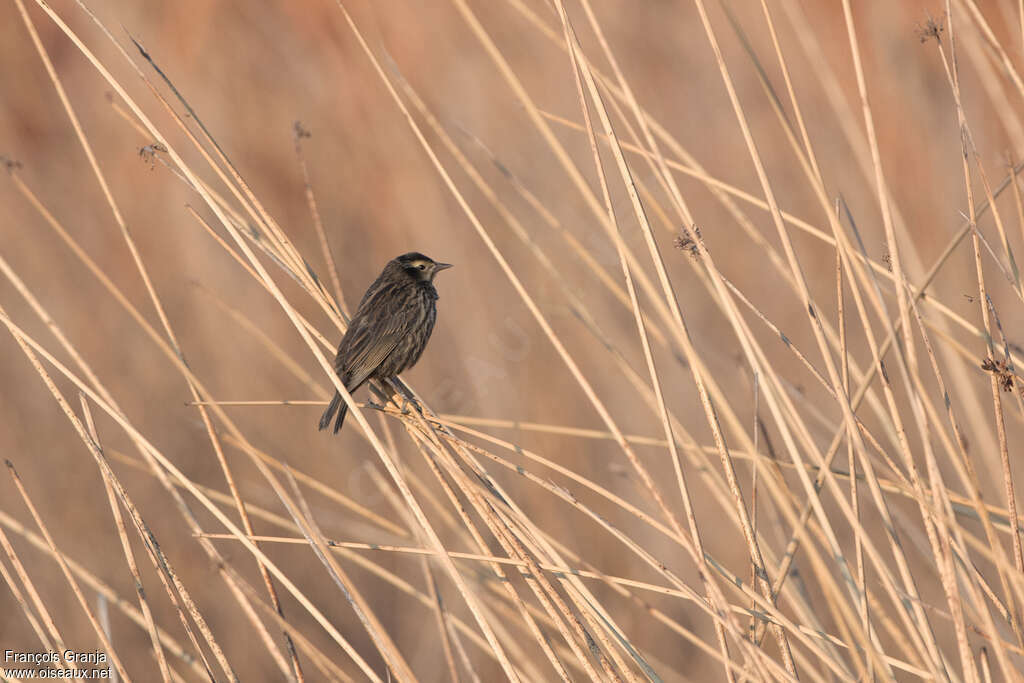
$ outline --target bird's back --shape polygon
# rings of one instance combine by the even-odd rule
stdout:
[[[414,364],[422,353],[432,332],[436,318],[437,292],[431,283],[396,280],[382,274],[366,292],[339,347],[335,362],[335,368],[349,390],[353,391],[369,378],[382,379],[393,377]]]

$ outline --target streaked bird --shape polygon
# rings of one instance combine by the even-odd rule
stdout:
[[[339,345],[334,364],[335,371],[348,392],[353,393],[369,379],[383,381],[392,378],[414,365],[421,355],[431,335],[436,319],[436,303],[438,295],[432,281],[438,272],[450,268],[451,264],[439,263],[418,252],[410,252],[391,260],[364,295]],[[319,430],[327,429],[335,412],[334,434],[341,429],[348,407],[337,391],[319,421]]]

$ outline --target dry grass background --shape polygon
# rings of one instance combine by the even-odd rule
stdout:
[[[0,7],[0,148],[9,170],[0,180],[1,451],[19,476],[0,476],[0,650],[105,649],[133,680],[284,680],[297,674],[266,586],[278,596],[303,679],[587,679],[1011,680],[1024,672],[1024,563],[1009,527],[1024,412],[1019,366],[1024,293],[1013,260],[1024,236],[1021,188],[1008,182],[1008,160],[1024,160],[1024,7],[1011,0],[883,3],[616,3],[603,0],[301,3],[94,3],[13,1]],[[435,420],[364,408],[335,439],[314,429],[330,385],[326,367],[344,323],[330,303],[337,293],[306,193],[306,173],[346,305],[351,306],[389,258],[414,248],[457,267],[439,277],[439,323],[423,360],[405,377]],[[247,541],[219,453],[250,516],[261,554]],[[193,110],[191,115],[128,37],[141,43]],[[42,60],[48,60],[82,129],[80,138]],[[128,544],[146,592],[140,601],[123,544]],[[815,487],[816,467],[832,452],[831,472]],[[179,584],[153,559],[154,538]],[[465,555],[442,561],[437,545]],[[873,372],[883,344],[884,378]],[[329,550],[324,539],[358,545]]]

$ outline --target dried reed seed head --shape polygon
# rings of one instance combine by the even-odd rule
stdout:
[[[937,42],[941,43],[941,35],[944,30],[943,26],[932,17],[929,17],[924,23],[917,26],[916,32],[921,44],[933,39]]]
[[[986,371],[997,376],[999,384],[1003,391],[1008,392],[1012,391],[1015,385],[1015,378],[1011,368],[1005,360],[999,360],[986,357],[981,364],[981,368]]]
[[[144,162],[150,165],[150,169],[153,169],[158,158],[158,153],[165,153],[168,151],[166,147],[159,143],[155,143],[144,146],[139,149],[139,156]]]
[[[688,251],[693,258],[699,257],[699,247],[697,241],[701,239],[700,229],[693,225],[692,232],[682,228],[682,234],[675,237],[673,243],[676,248],[682,251]]]
[[[14,171],[22,168],[23,166],[21,162],[12,158],[0,155],[0,163],[9,173],[13,173]]]

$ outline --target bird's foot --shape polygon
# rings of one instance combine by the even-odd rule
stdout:
[[[415,398],[411,398],[403,395],[402,398],[401,413],[404,415],[409,415],[411,411],[408,408],[411,404],[421,416],[423,414],[422,410]]]

